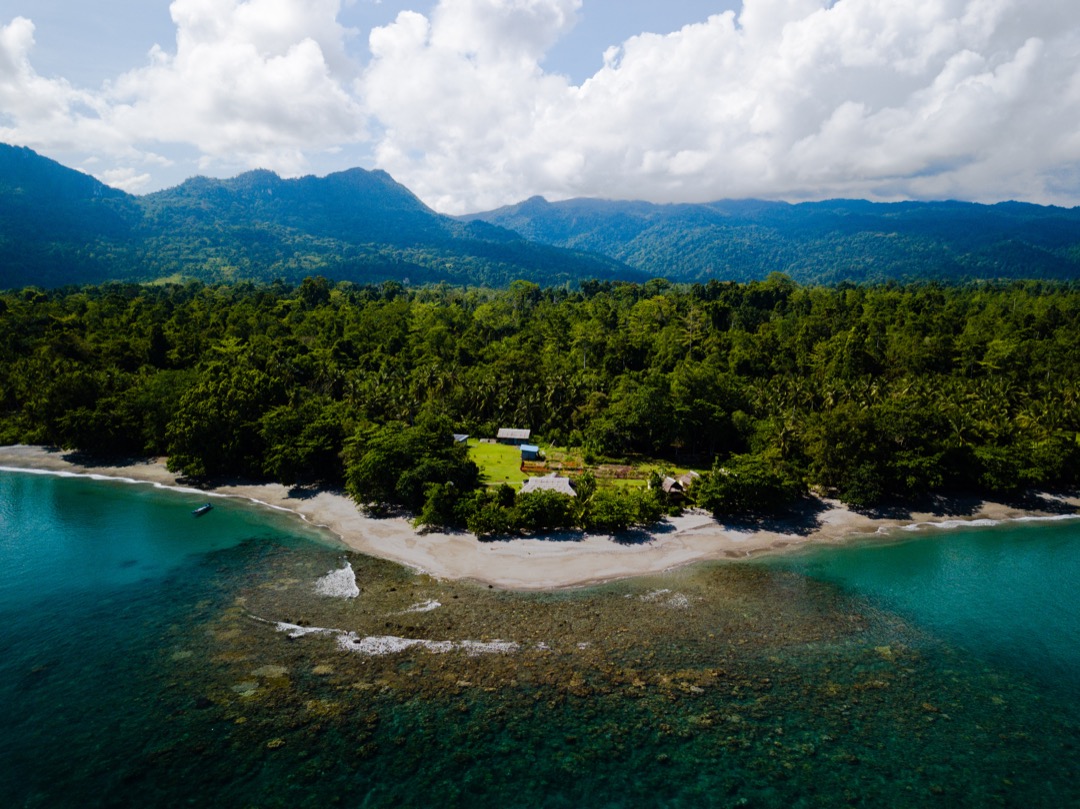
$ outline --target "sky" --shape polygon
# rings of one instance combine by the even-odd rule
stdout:
[[[0,0],[0,141],[27,147],[137,195],[178,184],[194,174],[228,177],[253,168],[268,168],[287,178],[359,167],[384,169],[436,210],[451,213],[482,211],[540,194],[552,200],[576,197],[691,202],[750,197],[796,201],[826,198],[1016,200],[1070,206],[1080,205],[1080,2],[1072,0],[396,0]]]

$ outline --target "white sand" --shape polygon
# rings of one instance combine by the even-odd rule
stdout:
[[[734,530],[721,525],[706,512],[694,511],[664,521],[657,530],[633,532],[621,537],[578,535],[482,542],[468,533],[418,533],[405,518],[374,519],[363,515],[347,496],[325,491],[301,498],[290,496],[288,488],[280,484],[218,486],[207,493],[239,497],[296,513],[306,521],[331,530],[352,550],[391,560],[442,579],[469,580],[511,590],[551,590],[655,573],[700,561],[736,558],[794,548],[812,542],[835,542],[911,526],[947,528],[982,521],[1054,517],[1047,510],[1021,511],[998,503],[977,502],[963,515],[910,514],[903,519],[874,519],[854,512],[835,501],[824,500],[811,529],[777,526],[775,530]],[[0,469],[23,469],[133,480],[186,489],[160,460],[116,466],[82,466],[67,459],[64,452],[32,445],[0,446]],[[1046,498],[1061,503],[1080,508],[1080,498]]]

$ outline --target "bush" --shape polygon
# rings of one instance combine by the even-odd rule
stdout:
[[[650,525],[660,520],[663,514],[663,507],[655,490],[642,489],[612,488],[597,489],[583,510],[581,521],[585,530],[609,532],[624,530],[632,526]]]
[[[514,513],[515,526],[520,530],[531,531],[545,531],[572,527],[574,523],[573,514],[573,499],[568,495],[546,489],[525,494],[518,494],[515,502]]]
[[[758,455],[734,455],[722,465],[717,464],[694,485],[693,494],[698,504],[712,512],[716,517],[758,514],[778,511],[789,505],[803,493],[803,486],[782,464]]]

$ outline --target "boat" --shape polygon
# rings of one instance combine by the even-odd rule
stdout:
[[[212,504],[207,503],[192,511],[193,516],[197,517],[201,516],[205,514],[213,508]]]

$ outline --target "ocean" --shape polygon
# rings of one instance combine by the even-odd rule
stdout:
[[[0,805],[13,807],[166,806],[548,806],[557,807],[1080,806],[1080,520],[1064,520],[906,532],[750,561],[702,564],[646,578],[554,593],[514,594],[467,583],[442,582],[348,550],[290,515],[219,497],[203,518],[190,515],[207,497],[140,484],[0,471]]]

